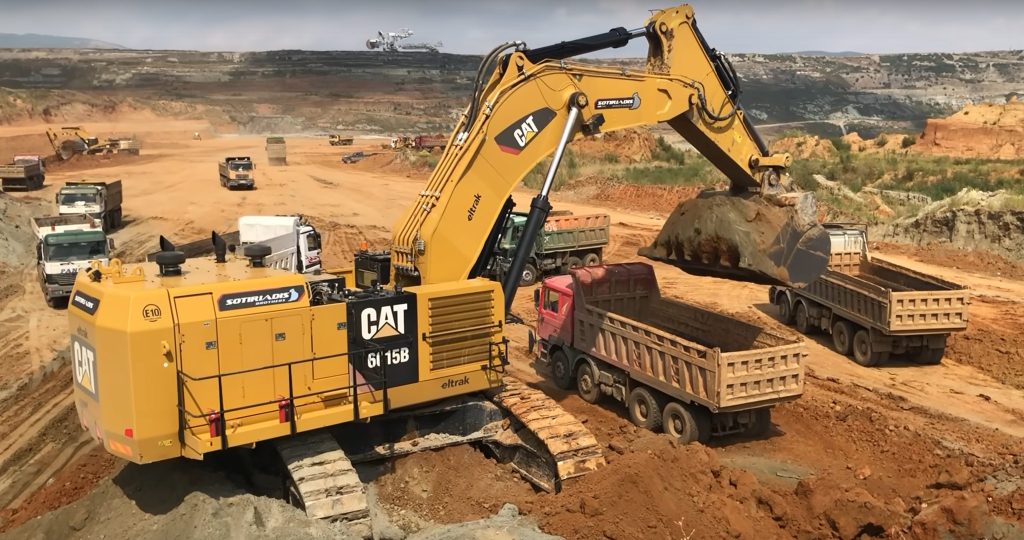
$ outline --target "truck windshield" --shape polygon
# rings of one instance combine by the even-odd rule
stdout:
[[[97,203],[98,199],[97,194],[89,193],[63,193],[59,195],[59,205],[72,205],[79,202],[86,203]]]
[[[229,169],[233,171],[252,171],[252,163],[246,162],[233,162],[229,164]]]
[[[321,249],[321,241],[319,233],[315,232],[306,235],[306,244],[307,252],[312,252],[317,251]]]
[[[45,246],[45,260],[51,262],[67,262],[88,260],[98,258],[104,258],[107,254],[107,245],[105,241],[99,240],[94,241],[76,242],[71,242]]]

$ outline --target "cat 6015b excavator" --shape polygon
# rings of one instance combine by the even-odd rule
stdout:
[[[128,267],[115,260],[80,273],[69,306],[76,406],[82,425],[114,455],[141,464],[184,456],[195,459],[230,448],[276,448],[289,475],[287,496],[314,517],[357,519],[366,515],[365,496],[351,463],[469,441],[482,442],[541,488],[557,490],[564,479],[590,472],[604,462],[596,441],[586,428],[550,399],[507,376],[506,318],[529,245],[522,242],[503,285],[481,278],[505,217],[512,208],[511,190],[544,157],[554,154],[544,186],[532,203],[525,234],[532,239],[549,209],[548,190],[568,141],[614,130],[666,121],[731,178],[733,196],[771,201],[794,211],[808,207],[791,201],[802,196],[786,193],[788,156],[769,154],[737,104],[738,82],[727,61],[704,43],[688,5],[657,11],[643,28],[610,32],[537,49],[513,42],[494,49],[482,62],[471,100],[426,187],[396,226],[390,252],[359,254],[354,274],[305,276],[263,267],[268,246],[247,245],[243,257],[228,259],[224,242],[214,235],[215,258],[190,260],[167,244],[151,263]],[[568,62],[569,57],[627,43],[645,37],[650,47],[645,69],[635,71]],[[781,252],[814,251],[815,226],[778,235]],[[742,253],[744,243],[722,240],[714,249]],[[724,256],[716,260],[728,266],[738,259]]]

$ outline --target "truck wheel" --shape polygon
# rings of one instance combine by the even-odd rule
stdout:
[[[536,267],[530,263],[526,263],[524,266],[521,277],[520,286],[528,286],[533,285],[537,281],[538,275]]]
[[[564,273],[568,273],[569,270],[582,267],[583,265],[583,260],[578,257],[574,256],[570,256],[565,259],[563,265]]]
[[[771,408],[765,407],[752,412],[753,418],[751,424],[748,426],[747,433],[754,437],[763,437],[769,434],[773,425],[771,417]]]
[[[836,351],[844,355],[849,355],[852,349],[852,343],[853,327],[849,322],[842,320],[838,320],[833,326],[832,330],[833,344]]]
[[[601,260],[600,256],[596,253],[591,252],[586,254],[583,259],[583,265],[588,267],[597,266],[601,264]]]
[[[570,390],[574,381],[573,373],[570,366],[569,360],[564,351],[559,350],[553,353],[551,359],[551,366],[552,378],[556,386],[564,390]]]
[[[686,444],[697,442],[705,443],[710,439],[711,431],[711,424],[710,417],[704,410],[694,406],[684,405],[678,402],[672,401],[666,405],[662,414],[662,419],[665,433],[678,439],[681,443]]]
[[[853,345],[853,354],[855,362],[862,366],[867,367],[874,367],[883,360],[883,355],[875,350],[872,344],[868,330],[864,329],[860,329],[854,334]]]
[[[795,307],[795,326],[798,331],[804,334],[811,334],[814,329],[810,322],[808,310],[804,302],[798,302]]]
[[[792,325],[794,320],[792,304],[789,298],[783,294],[778,297],[776,301],[778,307],[780,320],[785,324]]]
[[[941,363],[945,352],[945,345],[939,348],[924,348],[921,353],[916,359],[916,363],[923,365],[937,365]]]
[[[589,363],[584,361],[580,365],[576,373],[576,381],[577,391],[579,395],[585,402],[593,404],[597,403],[602,395],[593,368]]]
[[[662,418],[659,413],[661,409],[659,401],[651,391],[641,385],[632,390],[627,400],[627,407],[630,420],[636,425],[656,432],[662,426]]]

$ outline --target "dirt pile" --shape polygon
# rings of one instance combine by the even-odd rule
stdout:
[[[375,225],[359,226],[344,224],[319,216],[306,216],[315,226],[322,236],[322,255],[324,268],[335,268],[351,266],[355,254],[360,248],[361,243],[366,242],[370,250],[382,250],[387,248],[390,240],[390,235],[387,228]]]
[[[178,460],[142,466],[128,465],[110,479],[102,482],[97,489],[86,498],[51,513],[44,518],[30,521],[9,534],[21,538],[98,538],[104,535],[113,538],[241,538],[270,537],[288,539],[313,538],[352,538],[343,526],[308,519],[303,512],[289,506],[280,500],[252,495],[237,487],[212,464],[184,460]]]
[[[1024,102],[1013,98],[1004,104],[986,103],[969,105],[945,119],[930,119],[926,121],[925,127],[917,142],[912,148],[914,152],[962,157],[969,157],[1007,159],[1017,159],[1024,158]]]
[[[681,202],[695,197],[705,188],[690,186],[673,186],[626,183],[600,176],[587,176],[576,179],[559,189],[558,194],[559,199],[586,201],[609,207],[646,211],[658,214],[665,214],[671,211]]]
[[[576,154],[594,159],[613,161],[623,163],[637,163],[649,161],[652,157],[656,144],[654,136],[645,128],[635,128],[601,134],[593,137],[586,137],[571,143],[569,147]]]
[[[980,249],[1018,260],[1024,260],[1024,243],[1020,242],[1024,234],[1024,210],[1014,208],[1014,198],[1002,191],[986,192],[967,188],[952,197],[935,202],[922,208],[917,215],[895,221],[872,229],[872,237],[880,240],[920,245],[933,244],[943,244],[966,249]]]
[[[0,266],[18,267],[31,263],[34,259],[35,236],[32,230],[31,219],[37,216],[50,215],[53,211],[41,202],[13,197],[0,191]]]
[[[432,160],[428,159],[432,155],[428,152],[404,149],[402,150],[382,150],[378,152],[371,152],[361,160],[350,166],[355,169],[373,172],[383,172],[408,176],[420,175],[427,176],[432,170]]]
[[[883,133],[873,139],[864,139],[855,131],[841,137],[842,141],[849,145],[850,153],[884,153],[888,154],[895,153],[909,153],[907,136],[916,141],[916,136],[902,133]]]
[[[788,153],[796,160],[815,159],[834,159],[839,154],[832,143],[828,140],[813,136],[806,135],[800,136],[786,137],[779,139],[772,143],[771,148],[773,152]]]

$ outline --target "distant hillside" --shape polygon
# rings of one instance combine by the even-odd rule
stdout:
[[[798,51],[790,54],[802,56],[813,56],[836,57],[841,57],[864,56],[865,53],[850,51],[831,51],[809,50],[807,51]]]
[[[0,48],[41,48],[64,49],[126,49],[122,45],[86,38],[58,36],[38,34],[22,34],[0,33]]]

